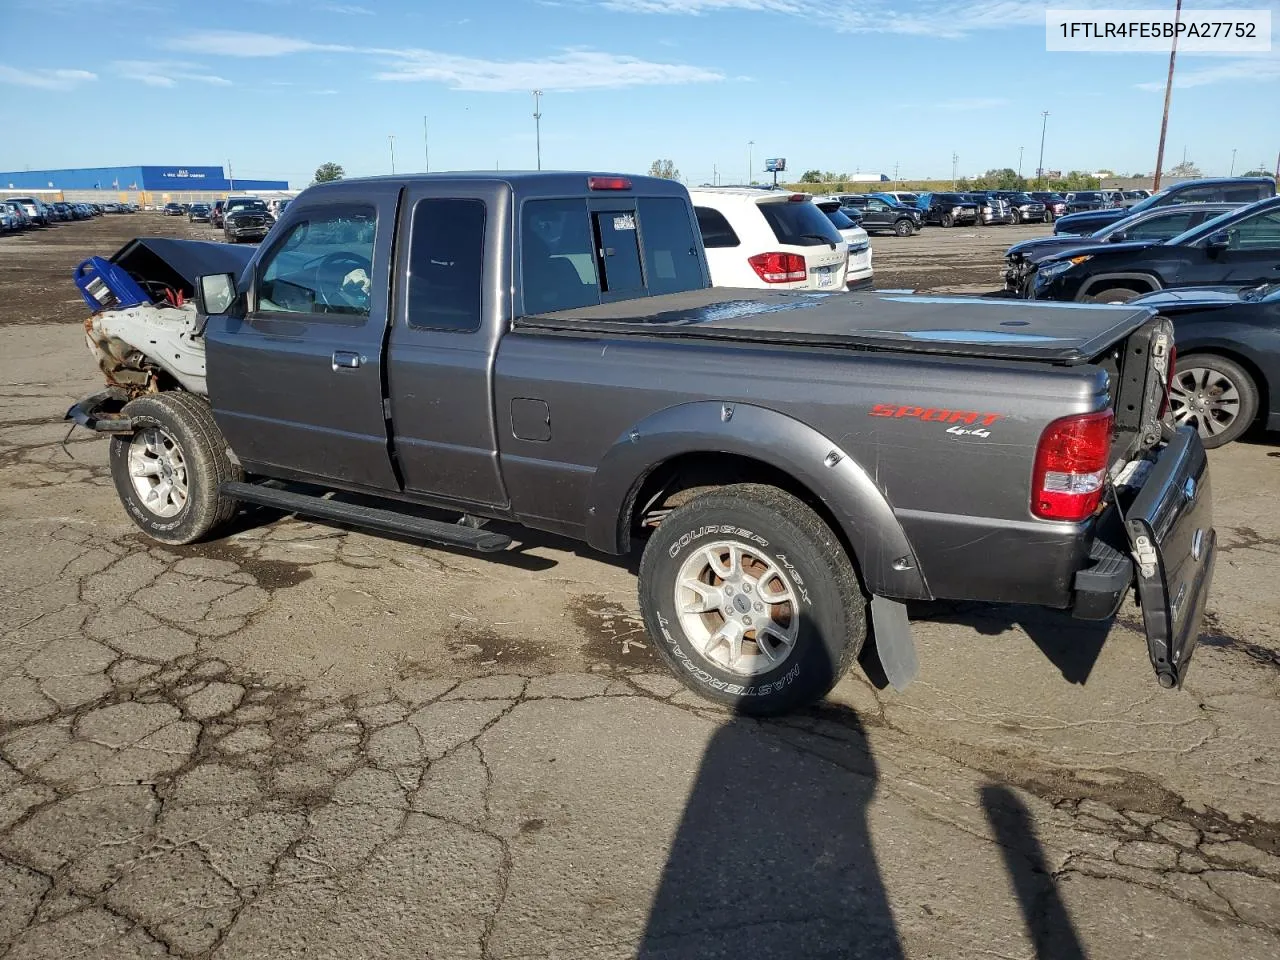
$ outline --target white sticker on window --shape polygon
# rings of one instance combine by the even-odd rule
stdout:
[[[634,216],[630,214],[623,214],[614,216],[613,221],[613,229],[616,231],[633,231],[636,229]]]

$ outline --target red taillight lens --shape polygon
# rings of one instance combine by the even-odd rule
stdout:
[[[1033,478],[1031,509],[1035,516],[1048,520],[1079,521],[1091,516],[1102,498],[1110,453],[1114,414],[1108,410],[1064,418],[1052,422],[1042,434],[1037,448]]]
[[[803,256],[790,253],[772,252],[755,255],[749,258],[748,262],[760,278],[767,283],[780,283],[802,281],[807,278],[807,267]]]
[[[629,190],[632,186],[631,182],[628,178],[622,177],[596,176],[588,176],[588,187],[592,190]]]
[[[1163,419],[1169,411],[1171,394],[1172,392],[1176,370],[1176,365],[1177,355],[1176,346],[1171,346],[1169,350],[1166,387],[1159,410],[1159,418]]]

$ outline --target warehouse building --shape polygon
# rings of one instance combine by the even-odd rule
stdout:
[[[0,172],[0,194],[11,194],[22,191],[37,192],[42,196],[65,200],[95,202],[121,201],[150,205],[172,202],[210,201],[234,193],[268,194],[290,192],[288,181],[245,179],[228,176],[221,166],[124,166],[50,170]]]

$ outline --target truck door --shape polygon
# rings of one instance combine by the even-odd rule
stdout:
[[[399,489],[390,459],[382,386],[382,346],[388,314],[388,281],[398,185],[362,185],[358,195],[340,188],[291,205],[286,217],[264,242],[265,251],[252,264],[243,316],[212,316],[206,331],[209,390],[215,417],[233,450],[250,471],[283,476],[293,473],[371,488]]]
[[[423,182],[407,188],[400,221],[396,268],[397,288],[387,367],[393,442],[405,489],[428,495],[484,505],[503,505],[508,502],[499,467],[493,400],[493,357],[510,315],[510,270],[501,239],[510,235],[509,188],[499,183]]]

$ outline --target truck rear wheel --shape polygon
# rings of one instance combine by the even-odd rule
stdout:
[[[111,438],[110,467],[117,493],[133,521],[151,538],[167,544],[188,544],[202,539],[233,516],[238,502],[219,493],[222,482],[242,480],[242,470],[229,459],[226,443],[205,400],[184,392],[168,392],[136,398],[121,411],[133,420],[135,433]]]
[[[911,236],[915,231],[913,223],[909,220],[905,219],[900,219],[895,223],[894,230],[895,234],[900,237],[904,237]]]
[[[702,696],[746,714],[780,714],[820,699],[833,687],[863,647],[867,633],[866,600],[845,550],[831,529],[805,503],[774,487],[741,483],[701,494],[671,512],[651,537],[644,552],[639,575],[639,599],[646,626],[665,662],[686,685]]]

